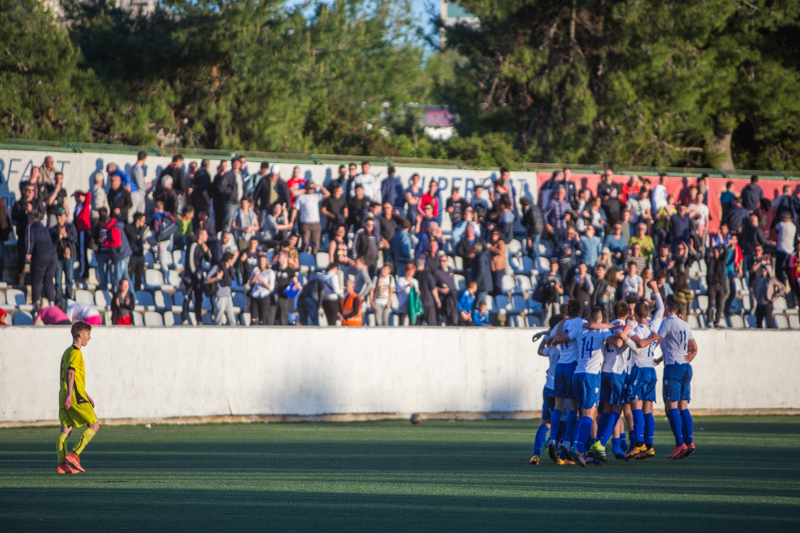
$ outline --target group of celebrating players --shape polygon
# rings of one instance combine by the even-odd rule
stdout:
[[[549,358],[550,363],[543,395],[542,423],[537,432],[530,464],[538,466],[543,447],[550,459],[558,465],[577,464],[585,467],[587,463],[601,464],[607,462],[606,446],[610,438],[615,458],[620,460],[645,459],[655,456],[653,446],[655,423],[653,412],[657,379],[655,367],[664,361],[663,392],[666,412],[675,440],[675,446],[667,459],[676,460],[685,458],[694,452],[692,417],[689,408],[692,373],[691,363],[697,354],[697,345],[690,327],[683,318],[680,301],[672,294],[663,301],[657,286],[652,286],[657,308],[651,319],[649,305],[635,297],[615,303],[613,321],[598,307],[592,308],[588,322],[583,317],[582,302],[573,299],[562,306],[562,314],[552,317],[548,331],[533,335],[534,343],[541,338],[538,354]],[[630,446],[626,441],[622,423],[623,417],[629,430]],[[656,348],[661,345],[662,357],[655,358]],[[598,418],[598,406],[603,406]]]

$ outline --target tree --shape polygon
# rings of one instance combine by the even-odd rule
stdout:
[[[722,165],[759,163],[780,168],[797,168],[800,163],[797,121],[800,102],[794,95],[799,77],[797,46],[799,6],[793,2],[756,2],[738,6],[722,0],[641,2],[637,1],[573,0],[546,2],[535,0],[464,0],[460,3],[479,18],[480,26],[461,25],[447,29],[446,45],[464,58],[456,70],[456,79],[439,93],[461,115],[461,134],[505,131],[515,135],[515,146],[530,158],[555,161],[639,165]]]

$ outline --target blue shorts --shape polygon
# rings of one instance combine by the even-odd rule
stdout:
[[[598,405],[600,394],[601,378],[600,374],[580,373],[575,373],[572,380],[573,388],[575,394],[580,408],[585,409],[596,408]]]
[[[656,373],[654,368],[632,366],[628,379],[628,386],[627,395],[629,403],[633,399],[641,400],[656,401],[655,392],[657,378]]]
[[[603,372],[601,375],[601,385],[600,402],[607,404],[618,406],[627,403],[626,392],[627,373],[617,374],[609,372]]]
[[[663,400],[668,401],[691,400],[691,380],[693,375],[693,371],[690,364],[686,363],[684,364],[675,364],[665,365],[663,377]]]
[[[572,387],[572,380],[575,369],[577,365],[577,361],[572,363],[558,363],[556,366],[554,379],[555,383],[553,394],[556,397],[571,399],[576,399],[576,397]]]
[[[553,391],[552,389],[545,387],[543,390],[542,418],[542,420],[549,421],[551,418],[553,409],[555,408],[555,397],[552,395]]]

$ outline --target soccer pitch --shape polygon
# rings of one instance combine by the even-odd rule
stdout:
[[[1,429],[0,439],[0,531],[132,530],[145,531],[529,531],[546,529],[552,531],[796,531],[800,529],[800,417],[695,417],[696,453],[684,461],[665,460],[674,443],[664,414],[657,418],[656,458],[624,463],[611,458],[606,466],[557,467],[546,459],[537,467],[528,465],[538,421],[425,421],[417,427],[403,421],[360,423],[305,423],[228,425],[103,427],[81,457],[87,474],[56,476],[56,428]]]

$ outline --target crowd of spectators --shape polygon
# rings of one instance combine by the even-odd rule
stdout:
[[[720,197],[721,213],[710,213],[706,175],[676,196],[667,193],[663,177],[655,184],[633,175],[621,186],[607,169],[595,191],[577,187],[568,169],[557,172],[540,188],[538,202],[517,198],[506,168],[485,190],[481,184],[464,193],[455,187],[445,200],[434,179],[424,189],[415,173],[406,188],[392,166],[383,180],[371,172],[369,161],[340,166],[338,175],[325,184],[312,182],[295,166],[286,181],[278,164],[260,163],[258,171],[250,174],[246,158],[238,157],[212,168],[209,159],[187,164],[179,154],[153,180],[145,178],[146,153],[141,151],[129,174],[113,164],[94,175],[91,189],[72,192],[77,207],[69,214],[63,176],[54,170],[51,156],[20,185],[20,197],[4,220],[5,205],[0,204],[0,237],[16,225],[18,282],[22,281],[24,264],[30,263],[28,282],[37,320],[55,324],[75,317],[100,321],[98,310],[74,300],[75,286],[91,284],[110,295],[110,324],[131,325],[149,261],[160,271],[162,282],[180,292],[180,323],[238,324],[236,294],[244,294],[243,317],[252,325],[318,325],[322,315],[328,325],[360,326],[369,322],[389,326],[395,313],[412,324],[491,326],[504,311],[491,300],[527,290],[524,313],[546,323],[566,296],[583,302],[585,314],[596,304],[610,313],[617,299],[653,299],[648,281],[656,280],[663,297],[674,293],[690,308],[700,285],[710,304],[705,311],[708,325],[723,325],[735,296],[745,288],[758,323],[772,327],[772,305],[786,294],[789,307],[797,307],[798,257],[797,228],[800,200],[787,189],[776,200],[765,199],[756,175],[737,197],[730,183]],[[709,221],[718,217],[718,231],[709,233]],[[180,268],[176,270],[174,251],[182,251]],[[203,317],[204,301],[211,302],[210,316]],[[515,274],[529,277],[521,286],[514,281]],[[313,257],[313,266],[301,265],[302,257]],[[452,230],[442,231],[444,216]]]

